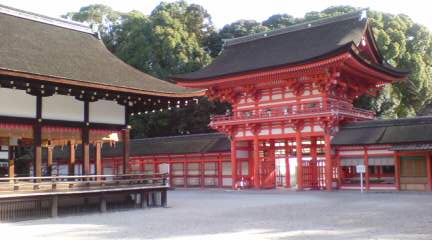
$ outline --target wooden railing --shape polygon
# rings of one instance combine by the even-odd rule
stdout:
[[[211,121],[210,126],[221,124],[233,123],[245,121],[264,121],[291,118],[305,118],[313,116],[328,115],[341,115],[361,119],[373,119],[375,115],[373,111],[355,108],[349,103],[332,100],[325,103],[321,102],[311,102],[299,104],[291,104],[281,107],[273,107],[263,108],[257,111],[253,110],[241,111],[236,112],[230,115],[215,115],[211,116]]]
[[[89,189],[106,188],[119,186],[120,187],[137,185],[160,186],[167,186],[167,182],[168,174],[124,174],[122,175],[93,175],[71,176],[61,176],[39,177],[26,177],[4,178],[0,178],[0,197],[2,193],[22,191],[49,191],[70,190]]]

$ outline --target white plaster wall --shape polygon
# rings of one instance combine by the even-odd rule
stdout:
[[[278,128],[274,129],[272,129],[272,134],[282,134],[282,129]]]
[[[74,97],[70,96],[58,95],[47,97],[43,97],[42,102],[42,119],[62,120],[75,121],[80,121],[80,122],[84,121],[84,102],[76,100]]]
[[[0,88],[0,115],[5,116],[17,117],[36,118],[36,97],[28,94],[23,90]]]
[[[249,156],[249,152],[246,150],[237,150],[236,153],[236,157],[239,158],[248,158]]]
[[[89,118],[90,122],[96,123],[117,124],[125,124],[125,107],[121,105],[114,101],[100,100],[99,101],[93,102],[90,103],[90,114]]]

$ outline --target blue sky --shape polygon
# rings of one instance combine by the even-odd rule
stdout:
[[[260,21],[267,19],[271,15],[279,13],[287,13],[296,17],[302,17],[306,12],[313,11],[320,11],[330,6],[341,5],[349,5],[357,7],[368,7],[374,10],[378,10],[395,14],[404,13],[411,17],[413,20],[426,26],[432,31],[432,19],[430,11],[430,2],[426,0],[412,0],[408,1],[394,0],[187,0],[187,2],[200,4],[206,8],[210,13],[216,26],[220,28],[227,24],[239,19],[254,19]],[[67,12],[74,11],[78,11],[80,7],[96,3],[108,5],[117,10],[127,12],[133,10],[138,10],[147,14],[161,1],[159,0],[60,0],[0,0],[1,4],[43,14],[54,17],[58,17]]]

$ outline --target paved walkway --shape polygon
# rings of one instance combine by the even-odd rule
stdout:
[[[101,214],[82,215],[7,224],[0,224],[0,232],[3,238],[8,237],[15,239],[175,239],[195,240],[208,239],[300,239],[316,240],[331,239],[380,239],[385,240],[402,239],[406,240],[415,239],[432,240],[432,194],[424,193],[372,193],[361,195],[357,192],[336,192],[332,193],[308,191],[302,192],[294,192],[278,190],[261,191],[178,190],[169,192],[169,208],[161,208],[145,210],[134,210]]]

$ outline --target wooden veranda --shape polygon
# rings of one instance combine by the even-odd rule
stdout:
[[[167,197],[168,183],[166,174],[124,174],[122,175],[95,175],[73,176],[33,177],[0,178],[0,221],[15,221],[56,216],[84,212],[105,212],[109,210],[132,208],[163,207],[167,207]]]

